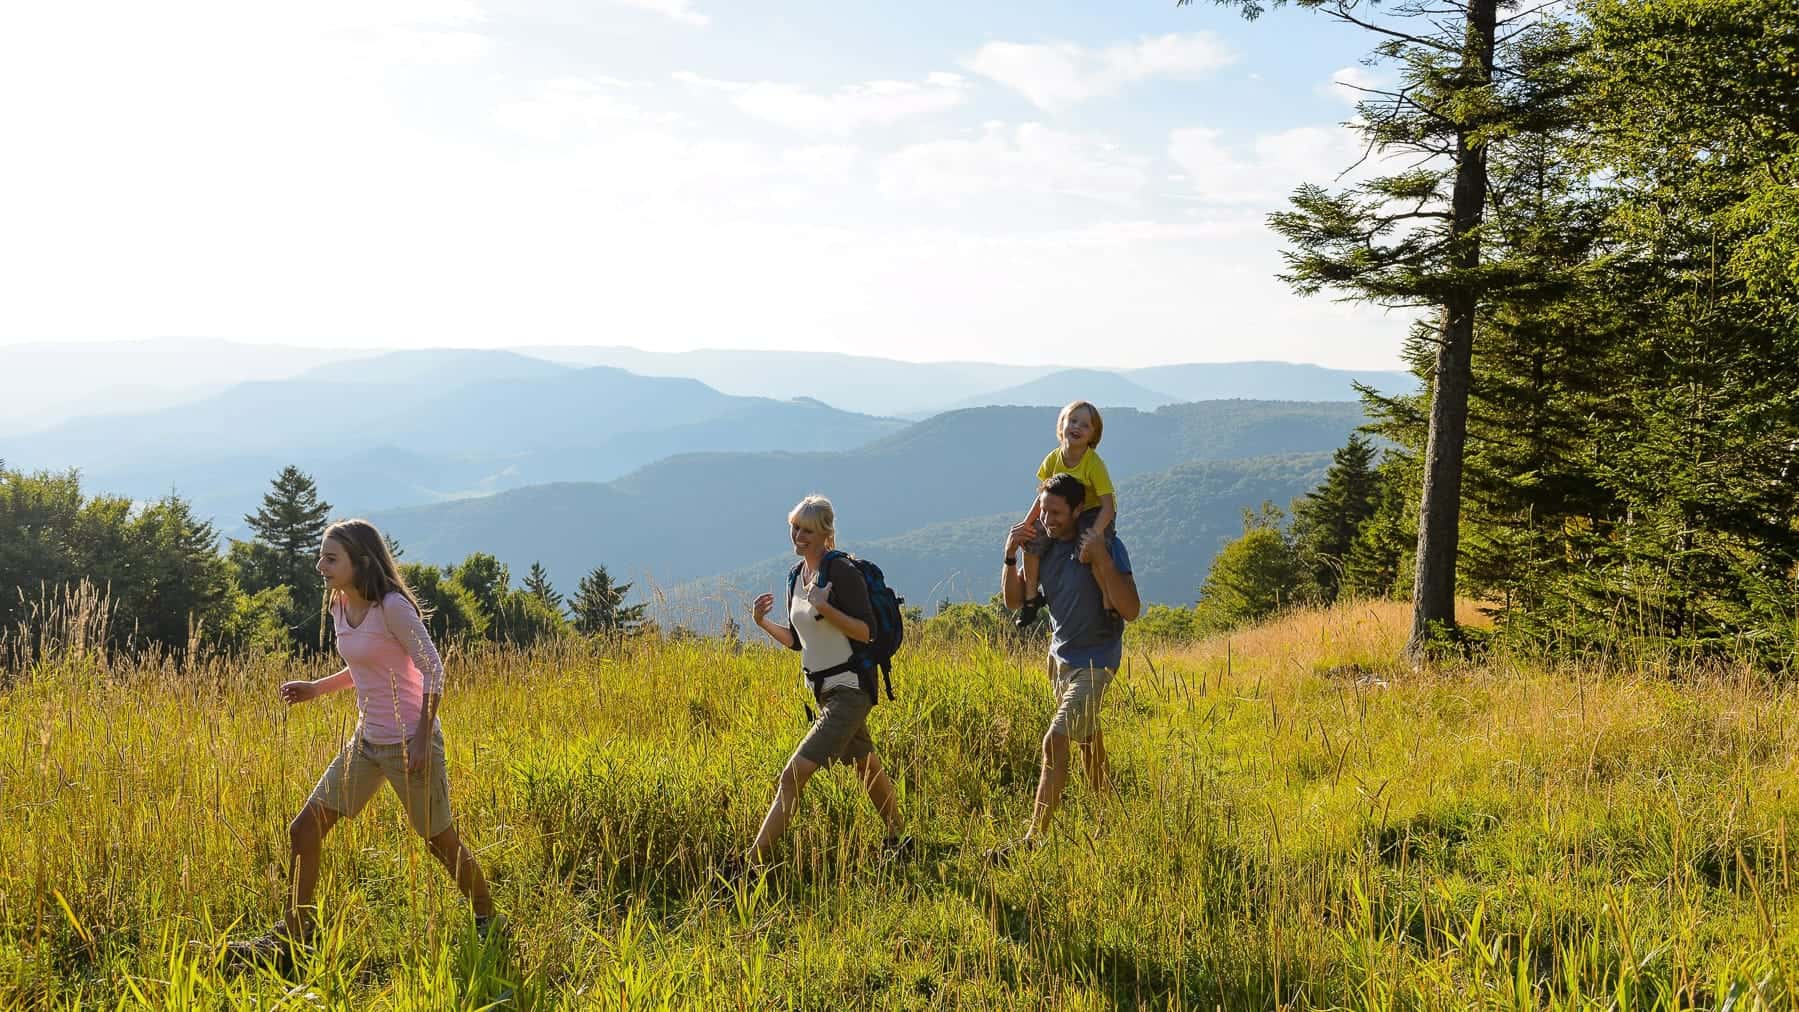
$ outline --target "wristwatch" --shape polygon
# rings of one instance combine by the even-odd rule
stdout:
[[[1017,560],[1016,556],[1006,556],[1004,559],[1005,565],[1010,566],[1014,566],[1017,564]]]

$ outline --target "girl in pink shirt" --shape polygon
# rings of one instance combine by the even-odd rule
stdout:
[[[283,683],[280,696],[291,705],[350,687],[355,689],[359,718],[355,734],[319,780],[306,804],[288,827],[292,858],[290,900],[283,924],[260,937],[230,945],[237,955],[285,961],[294,943],[305,941],[309,931],[323,839],[339,818],[356,816],[386,780],[399,796],[412,825],[472,903],[478,933],[486,939],[495,919],[492,900],[479,864],[460,839],[450,812],[443,740],[436,716],[445,678],[442,663],[422,620],[422,609],[401,576],[387,544],[375,527],[362,519],[334,523],[324,534],[317,569],[326,582],[338,649],[347,666],[329,677]]]

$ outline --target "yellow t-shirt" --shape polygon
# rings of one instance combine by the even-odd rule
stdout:
[[[1083,484],[1084,496],[1080,512],[1097,509],[1101,507],[1100,496],[1116,494],[1105,464],[1094,449],[1089,448],[1072,468],[1065,463],[1061,448],[1057,447],[1048,454],[1037,472],[1038,480],[1043,482],[1058,473],[1068,473],[1073,475]]]

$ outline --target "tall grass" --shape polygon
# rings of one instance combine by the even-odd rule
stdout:
[[[1074,783],[1051,845],[1001,869],[986,868],[979,852],[1022,829],[1048,710],[1040,657],[929,639],[902,654],[895,702],[876,707],[871,724],[919,843],[910,862],[882,863],[879,822],[847,770],[814,777],[772,873],[735,890],[720,890],[714,869],[748,842],[803,725],[799,677],[789,652],[698,640],[453,654],[443,717],[457,817],[514,925],[510,945],[480,945],[459,896],[386,795],[326,840],[321,941],[288,978],[224,966],[222,939],[270,924],[282,900],[286,824],[355,722],[348,694],[286,710],[273,692],[280,680],[326,673],[283,661],[131,662],[35,644],[0,699],[0,1008],[149,1007],[415,1008],[550,1007],[935,1008],[1790,1008],[1799,956],[1788,832],[1799,746],[1799,699],[1742,671],[1561,669],[1507,656],[1423,675],[1396,667],[1407,619],[1397,606],[1361,604],[1298,614],[1227,639],[1131,654],[1103,712],[1118,793],[1106,802]]]

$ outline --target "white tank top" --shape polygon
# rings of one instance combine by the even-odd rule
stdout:
[[[800,579],[794,588],[789,616],[790,624],[800,641],[803,668],[808,671],[820,671],[848,662],[854,651],[847,636],[814,609],[807,596],[811,587],[816,581],[815,575],[813,580]],[[824,678],[819,686],[820,693],[842,686],[859,687],[858,672],[846,671]],[[812,683],[802,674],[802,679],[810,690]]]

